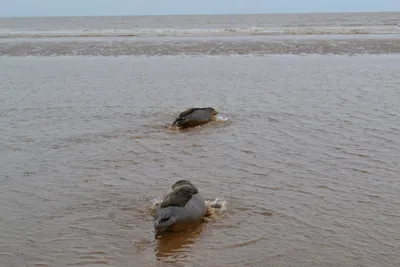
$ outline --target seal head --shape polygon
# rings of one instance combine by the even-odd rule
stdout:
[[[173,217],[170,209],[159,209],[154,222],[154,228],[158,230],[164,230],[173,225],[176,221],[175,217],[174,216]]]

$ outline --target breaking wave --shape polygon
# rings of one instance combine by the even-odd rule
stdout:
[[[56,38],[79,37],[155,37],[194,36],[226,36],[261,35],[270,35],[274,36],[279,35],[332,35],[343,34],[347,35],[368,34],[400,34],[400,25],[390,25],[392,26],[348,27],[266,27],[225,28],[201,29],[184,29],[168,28],[146,29],[129,30],[121,29],[110,29],[102,30],[88,29],[68,31],[18,31],[0,30],[0,38]]]

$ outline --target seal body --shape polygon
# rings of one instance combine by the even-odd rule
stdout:
[[[204,198],[200,194],[195,186],[187,180],[181,180],[172,185],[172,191],[168,193],[161,204],[156,209],[154,223],[155,231],[176,230],[185,225],[198,222],[203,218],[207,210],[207,206]]]
[[[218,113],[214,108],[208,107],[206,108],[191,108],[186,110],[179,114],[178,118],[174,121],[172,125],[174,126],[178,126],[180,128],[186,128],[193,127],[205,124],[211,121],[215,115],[219,114]]]

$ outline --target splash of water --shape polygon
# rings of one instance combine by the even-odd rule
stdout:
[[[215,117],[215,120],[218,121],[228,121],[229,119],[228,118],[223,116],[219,114],[218,113]]]
[[[219,218],[226,209],[227,207],[227,203],[225,200],[218,198],[217,198],[213,200],[206,200],[206,203],[208,207],[205,217],[206,220],[214,220]]]

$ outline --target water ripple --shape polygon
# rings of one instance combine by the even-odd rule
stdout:
[[[398,91],[396,86],[399,56],[322,57],[318,56],[271,56],[267,57],[187,57],[111,58],[92,57],[88,60],[75,57],[33,58],[2,58],[1,71],[5,81],[0,88],[0,95],[5,107],[0,110],[3,150],[0,159],[3,163],[0,177],[0,222],[1,256],[5,264],[20,266],[86,265],[131,266],[133,262],[139,266],[168,263],[210,266],[262,266],[267,262],[272,265],[336,266],[375,265],[387,267],[398,261],[400,185],[397,174],[400,157]],[[149,206],[152,198],[161,196],[178,179],[191,179],[207,199],[222,198],[228,203],[226,213],[218,219],[207,221],[200,230],[181,239],[175,237],[173,245],[155,241]],[[212,106],[229,120],[186,131],[175,131],[168,128],[178,113],[192,104]]]

